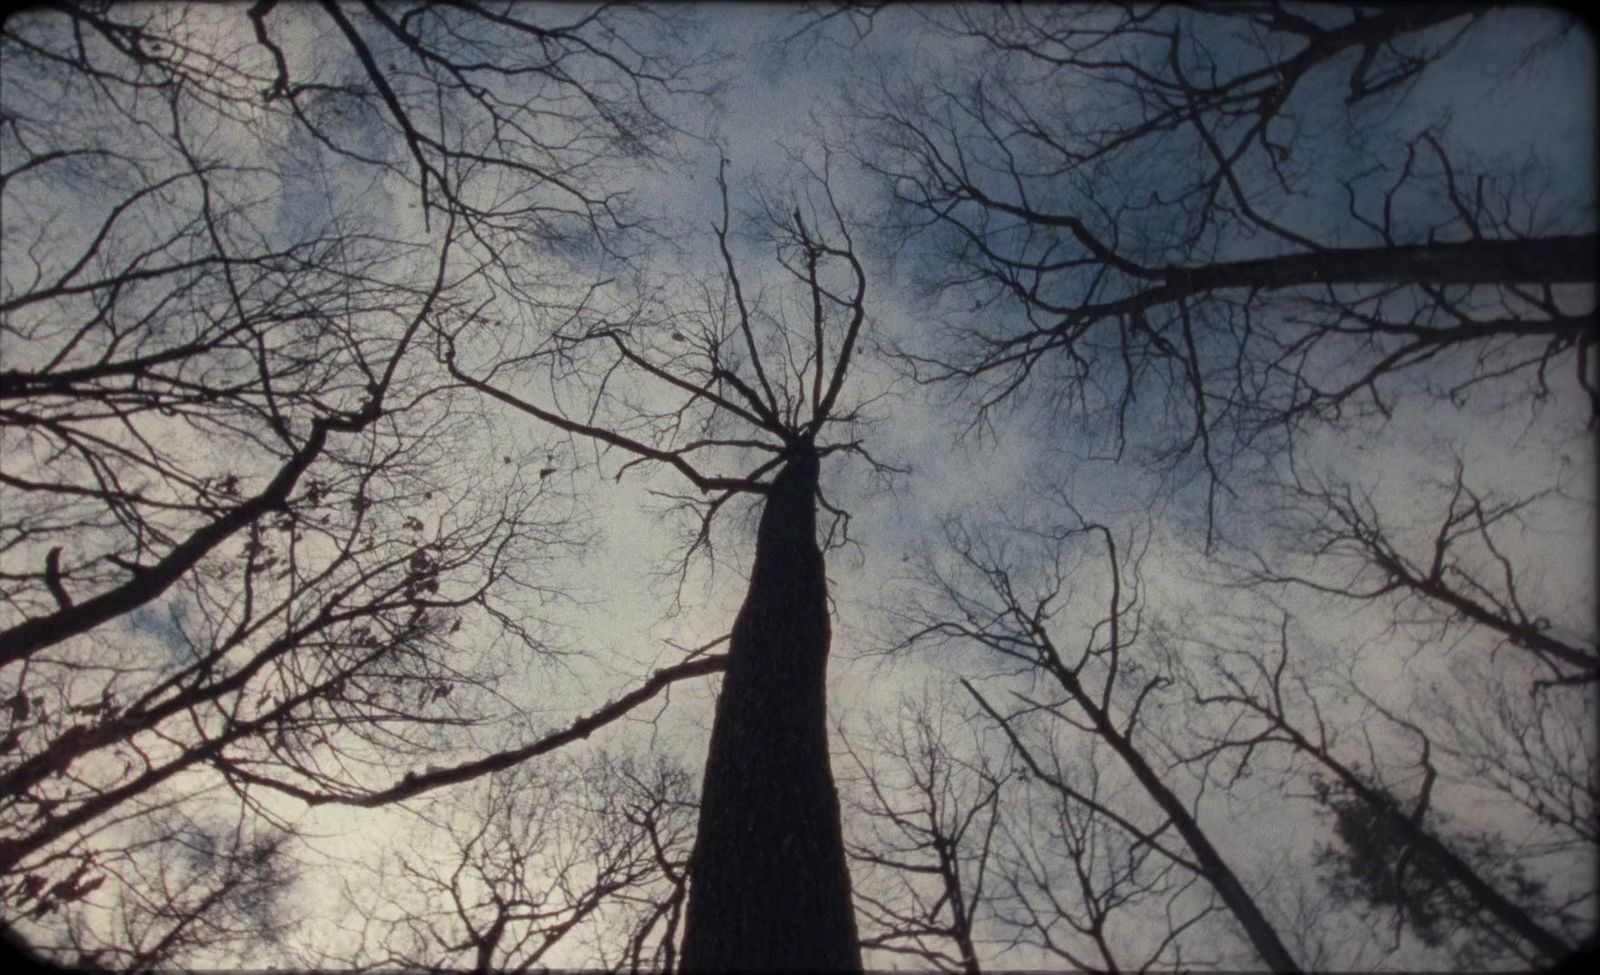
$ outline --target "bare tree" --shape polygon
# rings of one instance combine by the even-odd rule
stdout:
[[[315,456],[334,430],[345,436],[314,466],[302,452],[255,498],[285,495],[170,583],[160,601],[14,660],[7,670],[2,867],[10,877],[48,876],[92,861],[106,825],[227,783],[249,802],[251,785],[285,780],[361,792],[416,756],[448,745],[448,730],[481,719],[489,703],[496,641],[537,651],[538,586],[528,570],[538,564],[540,542],[552,556],[578,541],[572,530],[539,516],[541,488],[515,473],[441,479],[442,442],[465,419],[447,396],[407,388],[410,409],[387,409],[384,397],[401,371],[406,339],[382,363],[382,380],[355,418],[311,419],[308,452]],[[488,641],[489,653],[474,657],[446,652],[454,632],[469,624]],[[246,493],[242,471],[207,478],[219,498]],[[184,452],[177,430],[164,430],[151,441]],[[52,618],[80,621],[69,599]],[[134,570],[120,587],[142,585],[145,570]],[[64,539],[81,523],[67,516]]]
[[[921,331],[899,351],[913,377],[960,391],[970,428],[1029,398],[1055,419],[1074,419],[1071,436],[1120,460],[1130,446],[1177,485],[1200,480],[1207,548],[1218,526],[1249,536],[1248,483],[1286,463],[1296,486],[1284,504],[1296,528],[1273,542],[1313,560],[1297,564],[1270,547],[1248,566],[1258,582],[1346,596],[1371,610],[1366,619],[1429,645],[1430,656],[1463,638],[1486,656],[1524,653],[1537,678],[1519,670],[1514,690],[1489,678],[1438,710],[1475,715],[1467,748],[1447,745],[1449,721],[1422,733],[1442,751],[1477,758],[1466,780],[1558,820],[1591,815],[1586,735],[1572,730],[1593,701],[1558,689],[1593,682],[1596,656],[1590,624],[1539,611],[1539,585],[1505,540],[1532,499],[1503,502],[1469,486],[1458,463],[1441,525],[1414,540],[1388,532],[1360,492],[1315,481],[1296,465],[1305,430],[1385,430],[1401,400],[1488,404],[1490,416],[1573,398],[1592,423],[1600,404],[1594,381],[1594,202],[1585,157],[1562,153],[1528,127],[1525,165],[1474,157],[1437,82],[1473,44],[1511,77],[1567,43],[1570,20],[1457,7],[1410,10],[1244,3],[1205,8],[946,8],[924,14],[931,31],[953,54],[943,71],[879,76],[876,92],[856,97],[858,161],[881,177],[896,245],[917,267],[943,329]],[[1335,821],[1369,838],[1367,864],[1382,864],[1402,847],[1448,876],[1454,921],[1485,914],[1523,958],[1557,959],[1579,939],[1579,928],[1552,929],[1521,880],[1499,869],[1517,857],[1438,820],[1419,828],[1422,805],[1397,800],[1346,764]],[[943,603],[920,617],[929,635],[973,639],[1051,673],[1050,618],[1063,615],[1048,582],[1029,594],[1020,558],[965,532],[952,539],[967,582],[938,581]],[[1059,679],[1093,731],[1113,712]],[[1053,712],[1061,704],[1027,697],[1019,710],[988,707],[997,722]],[[1531,845],[1593,848],[1580,834],[1549,830]],[[1242,495],[1237,523],[1224,520],[1217,501]],[[1514,735],[1486,744],[1520,727],[1534,754],[1517,756]]]
[[[1195,805],[1204,791],[1184,800],[1158,763],[1166,748],[1150,735],[1141,712],[1171,681],[1132,651],[1139,639],[1142,611],[1138,554],[1122,553],[1110,529],[1075,517],[1067,525],[974,530],[952,521],[945,535],[951,558],[948,568],[930,560],[925,594],[914,596],[904,619],[910,630],[903,645],[956,643],[986,649],[1002,674],[1015,673],[1009,692],[1018,706],[1002,709],[965,677],[962,684],[1009,740],[1027,772],[1072,805],[1106,819],[1164,859],[1203,879],[1231,914],[1261,962],[1277,972],[1299,969],[1257,898],[1231,866],[1203,827]],[[1051,753],[1036,735],[1047,741],[1058,723],[1107,746],[1146,799],[1131,811],[1090,792],[1069,769],[1051,765]],[[1091,539],[1105,548],[1107,585],[1092,597],[1078,578]],[[1076,648],[1065,646],[1062,628],[1074,621],[1082,643]],[[1076,510],[1059,494],[1053,502],[1067,511]]]
[[[1384,608],[1435,643],[1448,642],[1455,628],[1491,636],[1490,652],[1505,645],[1536,660],[1540,684],[1588,684],[1600,679],[1600,656],[1591,619],[1564,617],[1557,607],[1540,607],[1537,588],[1528,584],[1527,513],[1565,495],[1559,472],[1555,483],[1528,495],[1507,499],[1469,485],[1464,462],[1457,454],[1450,477],[1435,484],[1443,509],[1429,524],[1387,524],[1370,494],[1344,480],[1305,472],[1289,484],[1273,518],[1269,552],[1245,550],[1239,570],[1254,585],[1312,592]]]
[[[398,173],[413,180],[425,212],[444,211],[444,252],[468,246],[506,271],[518,255],[498,248],[498,236],[572,237],[571,220],[593,235],[623,220],[619,194],[588,195],[583,182],[603,175],[610,156],[649,144],[655,112],[643,93],[677,87],[663,62],[636,51],[609,10],[547,26],[477,7],[415,8],[397,19],[373,3],[358,25],[334,2],[319,8],[347,45],[310,49],[292,70],[268,23],[314,15],[265,2],[247,10],[256,41],[234,52],[215,47],[244,10],[63,7],[7,20],[7,200],[6,357],[0,388],[7,405],[8,487],[34,544],[67,517],[111,536],[89,551],[42,552],[7,594],[21,619],[0,634],[0,661],[9,663],[150,602],[222,542],[281,505],[330,440],[373,424],[414,334],[451,278],[443,272],[407,281],[408,256],[441,253],[440,242],[386,218],[355,220],[348,184]],[[208,439],[235,439],[282,461],[259,472],[260,490],[244,490],[242,476],[199,479],[168,443],[187,429]],[[506,168],[524,175],[530,188],[510,205],[470,188]],[[416,169],[349,144],[389,135]],[[52,208],[82,215],[68,233],[52,218]],[[256,142],[260,159],[240,163],[236,141]],[[511,97],[500,88],[526,76],[540,83]],[[294,205],[276,213],[266,198],[275,187]],[[542,40],[511,53],[507,32]],[[361,26],[389,39],[376,53]],[[319,222],[302,210],[344,208]],[[52,478],[24,467],[21,459],[52,467]],[[123,439],[99,429],[133,424]],[[51,111],[63,103],[78,107],[63,120]],[[427,122],[417,117],[419,99],[431,103]],[[415,76],[399,68],[400,60],[420,62]],[[327,81],[348,68],[361,80]],[[181,420],[165,431],[156,416]]]
[[[36,947],[86,968],[141,972],[165,969],[188,957],[262,959],[264,946],[280,945],[296,920],[286,904],[295,873],[281,832],[258,829],[248,816],[236,815],[233,822],[196,822],[174,807],[131,823],[137,839],[82,866],[52,891],[39,891],[29,904],[32,921],[59,913],[44,930],[51,940]],[[94,910],[87,901],[110,878],[110,902],[104,910]],[[22,883],[31,884],[39,875],[27,875]]]
[[[493,320],[474,321],[445,340],[448,366],[456,379],[520,412],[630,458],[617,473],[646,462],[673,468],[704,496],[698,532],[685,553],[685,563],[710,537],[712,518],[730,499],[752,494],[762,501],[749,589],[732,629],[704,779],[681,962],[688,970],[777,967],[860,968],[837,796],[828,759],[824,678],[831,636],[823,549],[817,544],[817,506],[833,514],[828,543],[847,539],[848,515],[825,498],[819,478],[824,458],[853,452],[879,468],[858,439],[847,439],[861,420],[857,399],[843,393],[866,318],[867,278],[830,185],[825,162],[805,191],[785,203],[763,196],[763,220],[781,268],[796,289],[804,324],[794,323],[777,302],[765,306],[748,293],[731,246],[727,185],[718,171],[724,207],[716,232],[724,274],[704,313],[678,317],[638,312],[618,320],[598,308],[538,348],[519,353],[506,350]],[[531,367],[546,370],[555,392],[586,397],[575,411],[538,403],[507,388],[520,371],[527,386]],[[659,406],[636,392],[646,387],[660,392]],[[716,463],[737,465],[735,474],[711,473]]]
[[[1006,823],[997,866],[1002,891],[994,898],[998,928],[1010,931],[1012,938],[1081,971],[1157,971],[1216,965],[1216,959],[1201,938],[1217,908],[1215,897],[1205,897],[1205,881],[1100,810],[1125,806],[1121,794],[1129,789],[1115,773],[1115,764],[1104,760],[1105,745],[1094,738],[1084,747],[1067,735],[1045,735],[1028,746],[1049,774],[1047,778],[1024,777],[1009,799],[1016,811]],[[1067,781],[1089,801],[1080,803],[1054,786]]]
[[[527,971],[547,967],[563,945],[571,958],[582,942],[612,967],[627,958],[635,971],[645,962],[654,970],[671,970],[695,811],[687,773],[659,761],[648,767],[600,753],[587,760],[555,759],[488,777],[470,790],[480,802],[463,804],[460,796],[448,796],[419,811],[424,841],[397,853],[393,864],[371,869],[383,882],[363,890],[347,890],[365,921],[355,956],[346,962],[358,969],[395,966],[425,971]],[[437,829],[451,837],[443,847],[427,841]]]
[[[624,779],[622,815],[631,826],[643,832],[649,842],[654,867],[667,887],[652,897],[631,897],[624,929],[629,931],[628,940],[615,957],[625,960],[628,971],[674,971],[681,946],[682,923],[689,877],[689,856],[697,807],[688,774],[658,758],[652,766],[640,767],[625,760],[617,765],[617,774]],[[614,801],[608,794],[603,800],[608,803]],[[610,963],[620,969],[620,961]]]
[[[8,913],[68,951],[47,925],[92,909],[123,922],[122,945],[99,941],[105,923],[83,919],[81,947],[148,965],[236,938],[223,905],[257,882],[257,842],[213,844],[219,886],[209,909],[183,914],[205,887],[171,888],[188,834],[159,825],[215,806],[228,789],[265,831],[276,815],[262,789],[357,800],[393,790],[412,764],[459,746],[458,731],[505,709],[492,684],[512,660],[542,655],[554,589],[543,572],[584,540],[583,526],[530,456],[489,464],[495,433],[430,354],[440,324],[461,316],[481,279],[559,307],[587,240],[621,253],[632,218],[617,167],[671,134],[657,105],[687,89],[692,61],[666,56],[678,19],[639,11],[276,3],[248,6],[67,4],[7,15],[0,30],[3,269],[0,286],[0,682],[6,707],[0,737],[0,866]]]
[[[1567,19],[1455,6],[1393,8],[1238,3],[1211,7],[951,7],[926,14],[933,31],[956,52],[945,71],[881,80],[879,94],[857,97],[861,164],[882,176],[896,238],[926,241],[925,284],[940,301],[941,334],[903,349],[903,359],[921,381],[953,383],[972,394],[974,424],[1015,392],[1096,422],[1089,430],[1119,456],[1129,444],[1206,482],[1208,524],[1230,471],[1257,449],[1275,455],[1293,430],[1307,423],[1388,417],[1396,396],[1423,391],[1459,403],[1477,390],[1512,402],[1549,397],[1558,373],[1575,376],[1574,390],[1600,408],[1593,372],[1594,204],[1584,163],[1547,152],[1531,127],[1523,143],[1534,159],[1522,169],[1480,165],[1451,138],[1451,105],[1422,99],[1414,89],[1482,31],[1527,42],[1507,71],[1518,70],[1560,44],[1572,27]]]
[[[976,972],[986,966],[1016,966],[1019,950],[1031,949],[1026,965],[1043,956],[1082,971],[1163,970],[1211,963],[1197,936],[1217,907],[1201,878],[1103,810],[1128,808],[1123,794],[1138,784],[1121,781],[1102,741],[1029,726],[1025,716],[1013,724],[1027,730],[1025,754],[981,723],[979,714],[952,694],[925,689],[919,698],[903,698],[893,726],[874,725],[869,746],[846,742],[857,771],[845,789],[846,823],[860,839],[850,845],[863,947],[915,958],[938,970]],[[1030,758],[1048,771],[1042,778],[1030,774]],[[1086,802],[1056,787],[1067,782]]]
[[[1196,722],[1194,745],[1179,749],[1184,763],[1206,763],[1225,755],[1224,776],[1236,781],[1259,755],[1280,747],[1309,762],[1313,798],[1331,811],[1337,843],[1329,846],[1321,859],[1333,868],[1334,890],[1346,900],[1362,901],[1392,914],[1395,936],[1408,924],[1431,947],[1465,936],[1456,963],[1480,965],[1507,951],[1521,964],[1557,962],[1573,952],[1582,923],[1573,902],[1557,906],[1544,896],[1543,885],[1522,861],[1546,852],[1539,843],[1507,842],[1508,829],[1487,833],[1452,827],[1450,815],[1437,807],[1436,789],[1451,773],[1426,727],[1388,708],[1351,683],[1365,711],[1354,719],[1323,706],[1306,674],[1290,667],[1290,617],[1283,613],[1269,638],[1270,620],[1246,621],[1239,646],[1276,643],[1274,654],[1209,643],[1200,637],[1176,638],[1172,658],[1207,662],[1182,668],[1198,715],[1207,710],[1223,712],[1209,723]],[[1568,799],[1580,807],[1571,811],[1578,820],[1593,818],[1593,777]],[[1356,748],[1366,752],[1363,760],[1348,756]],[[1593,761],[1567,752],[1563,760]],[[1581,891],[1577,901],[1592,899],[1593,891]],[[1562,828],[1554,819],[1541,828]]]
[[[1218,921],[1277,971],[1317,960],[1280,932],[1290,912],[1238,874],[1206,826],[1208,789],[1235,790],[1228,762],[1272,747],[1332,823],[1323,876],[1341,917],[1377,916],[1475,958],[1549,960],[1583,937],[1594,894],[1544,883],[1541,862],[1593,851],[1595,634],[1552,613],[1506,534],[1535,500],[1500,501],[1456,471],[1440,527],[1413,545],[1357,489],[1306,477],[1288,494],[1300,526],[1244,568],[1253,586],[1319,593],[1395,615],[1391,632],[1482,651],[1458,672],[1465,692],[1368,703],[1398,750],[1387,763],[1352,756],[1277,690],[1301,673],[1253,656],[1266,684],[1194,677],[1183,718],[1154,718],[1177,697],[1143,645],[1138,557],[1054,495],[1067,528],[951,531],[954,562],[913,613],[911,644],[955,642],[1008,670],[965,683],[1004,766],[957,747],[924,715],[856,755],[872,839],[847,850],[829,755],[825,681],[832,638],[826,553],[853,539],[825,467],[853,454],[878,478],[894,473],[863,446],[877,388],[853,380],[870,328],[861,222],[835,199],[836,151],[791,194],[757,193],[754,218],[735,220],[723,172],[713,258],[699,265],[641,210],[634,191],[679,150],[684,99],[707,106],[709,59],[680,14],[633,7],[321,0],[312,4],[120,5],[84,0],[0,15],[0,887],[6,921],[61,959],[132,968],[265,960],[288,925],[299,842],[289,810],[420,802],[455,847],[448,864],[411,850],[395,863],[420,907],[373,917],[356,963],[533,968],[577,951],[627,969],[860,968],[862,943],[974,972],[996,944],[1103,970],[1206,964]],[[1166,474],[1203,483],[1208,547],[1218,502],[1301,449],[1304,431],[1387,425],[1399,396],[1542,404],[1569,395],[1596,415],[1593,200],[1556,152],[1530,138],[1528,166],[1473,158],[1429,81],[1511,23],[1521,71],[1569,42],[1565,20],[1462,8],[1294,7],[1255,1],[1206,7],[840,9],[813,16],[863,51],[883,19],[919,17],[944,56],[853,96],[856,160],[885,181],[893,242],[923,270],[933,325],[897,352],[914,378],[966,394],[957,422],[979,427],[1031,394],[1116,449],[1134,444]],[[587,475],[652,471],[648,487],[688,519],[677,593],[729,535],[752,561],[732,630],[550,726],[536,725],[504,678],[554,660],[567,561],[589,538]],[[689,856],[687,784],[676,770],[611,762],[580,772],[557,754],[694,680],[724,674]],[[1433,796],[1471,787],[1536,823],[1525,844],[1467,821]],[[848,856],[872,878],[853,900]]]
[[[1253,753],[1284,747],[1312,765],[1316,798],[1333,813],[1339,841],[1327,858],[1343,897],[1392,908],[1396,934],[1407,925],[1435,948],[1467,931],[1494,939],[1462,945],[1456,963],[1477,964],[1508,951],[1523,964],[1563,958],[1583,936],[1575,906],[1595,897],[1587,886],[1549,899],[1542,892],[1569,856],[1586,856],[1596,843],[1592,687],[1596,657],[1592,626],[1582,607],[1551,600],[1548,585],[1529,581],[1544,545],[1536,524],[1565,509],[1562,484],[1510,500],[1473,487],[1458,455],[1449,476],[1423,495],[1422,516],[1387,515],[1371,494],[1347,482],[1305,474],[1288,486],[1255,546],[1232,559],[1232,575],[1259,599],[1293,598],[1302,607],[1359,605],[1385,655],[1403,653],[1419,675],[1379,702],[1350,659],[1343,675],[1317,694],[1318,671],[1290,657],[1290,614],[1278,608],[1226,636],[1178,636],[1174,660],[1209,659],[1206,678],[1187,678],[1199,710],[1222,710],[1214,726],[1226,729],[1204,748],[1184,749],[1193,761],[1230,753],[1237,768],[1248,767]],[[1439,785],[1470,791],[1474,803],[1504,810],[1488,830],[1451,826],[1454,803],[1434,798]],[[1364,713],[1324,712],[1334,695],[1364,701]],[[1375,747],[1374,714],[1401,741]],[[1350,728],[1361,727],[1368,758],[1359,761],[1349,752],[1362,746]],[[1275,654],[1250,648],[1276,645]]]
[[[990,898],[992,852],[1001,822],[1000,797],[1009,774],[995,769],[979,742],[966,749],[952,742],[954,724],[968,724],[948,695],[925,689],[920,698],[902,697],[893,727],[873,725],[870,740],[858,748],[845,737],[844,744],[856,770],[845,797],[846,811],[860,816],[863,840],[851,843],[848,851],[856,873],[855,895],[858,918],[865,923],[861,947],[917,958],[941,971],[981,972],[978,916]]]

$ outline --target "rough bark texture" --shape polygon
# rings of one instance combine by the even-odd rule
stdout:
[[[830,640],[823,555],[815,540],[815,491],[819,463],[808,449],[791,459],[773,484],[761,518],[750,588],[732,632],[725,677],[715,716],[703,786],[699,829],[691,866],[682,961],[683,970],[708,971],[768,969],[859,970],[861,966],[836,791],[828,760],[824,678]]]

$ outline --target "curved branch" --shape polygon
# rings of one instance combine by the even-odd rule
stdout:
[[[590,714],[576,720],[566,728],[526,745],[446,768],[434,769],[421,774],[408,773],[392,787],[361,795],[341,795],[315,792],[248,772],[220,757],[213,761],[228,775],[240,781],[263,786],[298,798],[310,805],[340,804],[370,808],[394,803],[440,787],[466,782],[491,773],[504,770],[578,740],[585,739],[597,730],[615,721],[656,696],[673,683],[724,671],[728,654],[718,654],[659,669],[640,687]]]
[[[751,478],[714,477],[703,475],[684,459],[680,452],[661,450],[603,428],[575,421],[537,406],[460,371],[455,362],[453,342],[446,337],[446,366],[453,377],[474,389],[560,429],[612,445],[644,458],[670,464],[704,492],[721,491],[743,491],[753,493],[766,493],[767,486]]]

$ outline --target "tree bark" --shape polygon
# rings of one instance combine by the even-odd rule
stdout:
[[[839,805],[827,748],[825,677],[830,640],[824,559],[815,537],[815,496],[819,460],[808,444],[795,454],[773,482],[762,513],[749,589],[731,636],[726,673],[716,711],[705,772],[698,832],[691,865],[682,959],[683,970],[860,970],[861,963],[843,843]]]

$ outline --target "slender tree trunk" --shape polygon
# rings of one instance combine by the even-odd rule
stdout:
[[[1571,955],[1578,948],[1568,943],[1556,930],[1546,927],[1489,883],[1439,838],[1402,810],[1383,793],[1367,784],[1355,770],[1336,760],[1326,747],[1318,747],[1297,730],[1290,728],[1280,720],[1279,727],[1285,730],[1299,750],[1315,759],[1332,772],[1356,797],[1384,819],[1390,828],[1432,860],[1434,866],[1461,885],[1483,910],[1523,938],[1550,960],[1559,961]]]
[[[861,966],[837,795],[829,764],[825,700],[825,673],[830,640],[824,560],[815,538],[816,455],[808,449],[792,458],[774,482],[761,518],[749,591],[733,630],[705,771],[699,827],[692,862],[681,967],[694,971],[770,969],[859,970]]]
[[[1099,707],[1074,674],[1063,669],[1057,672],[1067,689],[1090,715],[1100,736],[1121,758],[1148,794],[1161,808],[1194,855],[1200,871],[1238,922],[1261,959],[1271,971],[1279,974],[1303,971],[1254,898],[1213,844],[1186,803],[1173,792],[1125,733],[1119,729],[1104,708]]]

